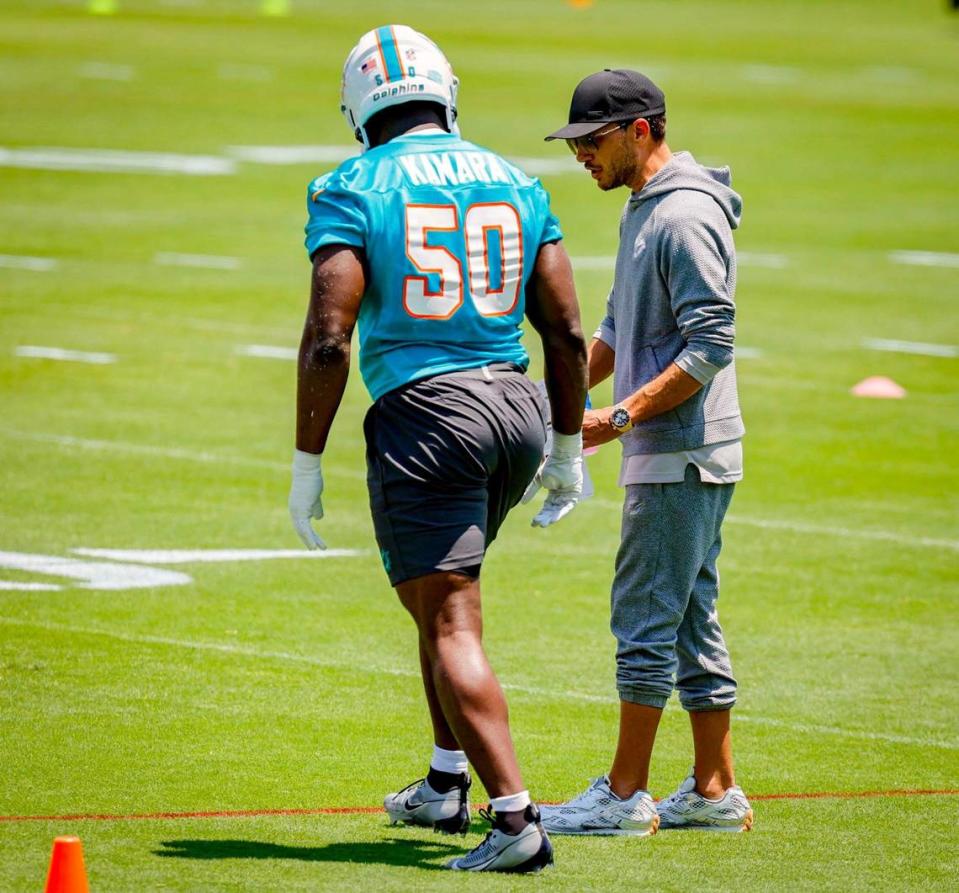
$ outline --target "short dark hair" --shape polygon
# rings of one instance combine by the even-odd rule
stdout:
[[[646,117],[650,130],[650,135],[654,142],[658,143],[663,141],[666,131],[666,119],[665,115]]]

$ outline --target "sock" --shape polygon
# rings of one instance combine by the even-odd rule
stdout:
[[[443,773],[458,775],[466,773],[468,769],[468,762],[465,753],[461,750],[446,750],[434,744],[430,767]]]
[[[508,812],[523,811],[531,802],[528,791],[524,790],[515,794],[491,799],[490,806],[496,814]]]
[[[530,822],[527,808],[532,804],[528,791],[525,790],[515,794],[491,799],[490,806],[495,814],[496,822],[506,833],[513,835],[520,833]]]

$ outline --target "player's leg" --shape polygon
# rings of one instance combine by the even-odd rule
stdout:
[[[498,398],[499,370],[457,373],[418,382],[379,400],[366,424],[371,504],[378,543],[389,578],[416,620],[425,657],[425,688],[438,739],[444,736],[443,718],[452,737],[463,746],[493,796],[494,819],[490,839],[450,866],[468,870],[532,871],[552,860],[552,850],[522,784],[509,736],[505,700],[482,650],[477,575],[486,549],[487,481],[502,464],[502,432],[531,426],[513,419],[513,405]],[[533,474],[541,454],[544,434],[542,419],[535,402],[531,404],[536,423],[524,438],[529,470],[518,490],[520,494]],[[419,804],[429,786],[429,777],[408,793],[405,803]],[[400,794],[387,797],[387,811],[400,816]],[[538,392],[530,386],[532,401],[539,401]]]
[[[483,649],[479,581],[475,578],[452,572],[440,572],[405,581],[396,587],[402,602],[416,621],[432,669],[436,695],[451,728],[491,797],[491,831],[480,845],[462,857],[452,860],[448,866],[457,870],[526,872],[535,871],[553,862],[552,847],[540,823],[538,811],[524,787],[511,738],[505,697]]]
[[[434,678],[434,671],[427,644],[421,636],[419,643],[419,654],[421,673],[427,703],[436,747],[452,752],[461,750],[460,745],[446,719],[437,693]]]
[[[488,792],[494,798],[523,791],[523,785],[509,731],[507,702],[483,650],[479,581],[458,573],[439,572],[404,582],[396,587],[401,600],[416,622],[432,675],[433,688],[445,719],[456,740],[462,745]]]

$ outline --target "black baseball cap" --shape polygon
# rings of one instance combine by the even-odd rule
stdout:
[[[605,123],[612,123],[665,114],[665,97],[662,91],[647,77],[639,72],[627,69],[605,69],[583,79],[574,90],[570,107],[568,125],[547,136],[544,140],[573,139],[585,136],[597,130]]]

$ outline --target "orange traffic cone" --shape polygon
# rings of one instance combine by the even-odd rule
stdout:
[[[45,893],[90,893],[85,871],[81,840],[74,836],[55,837]]]

